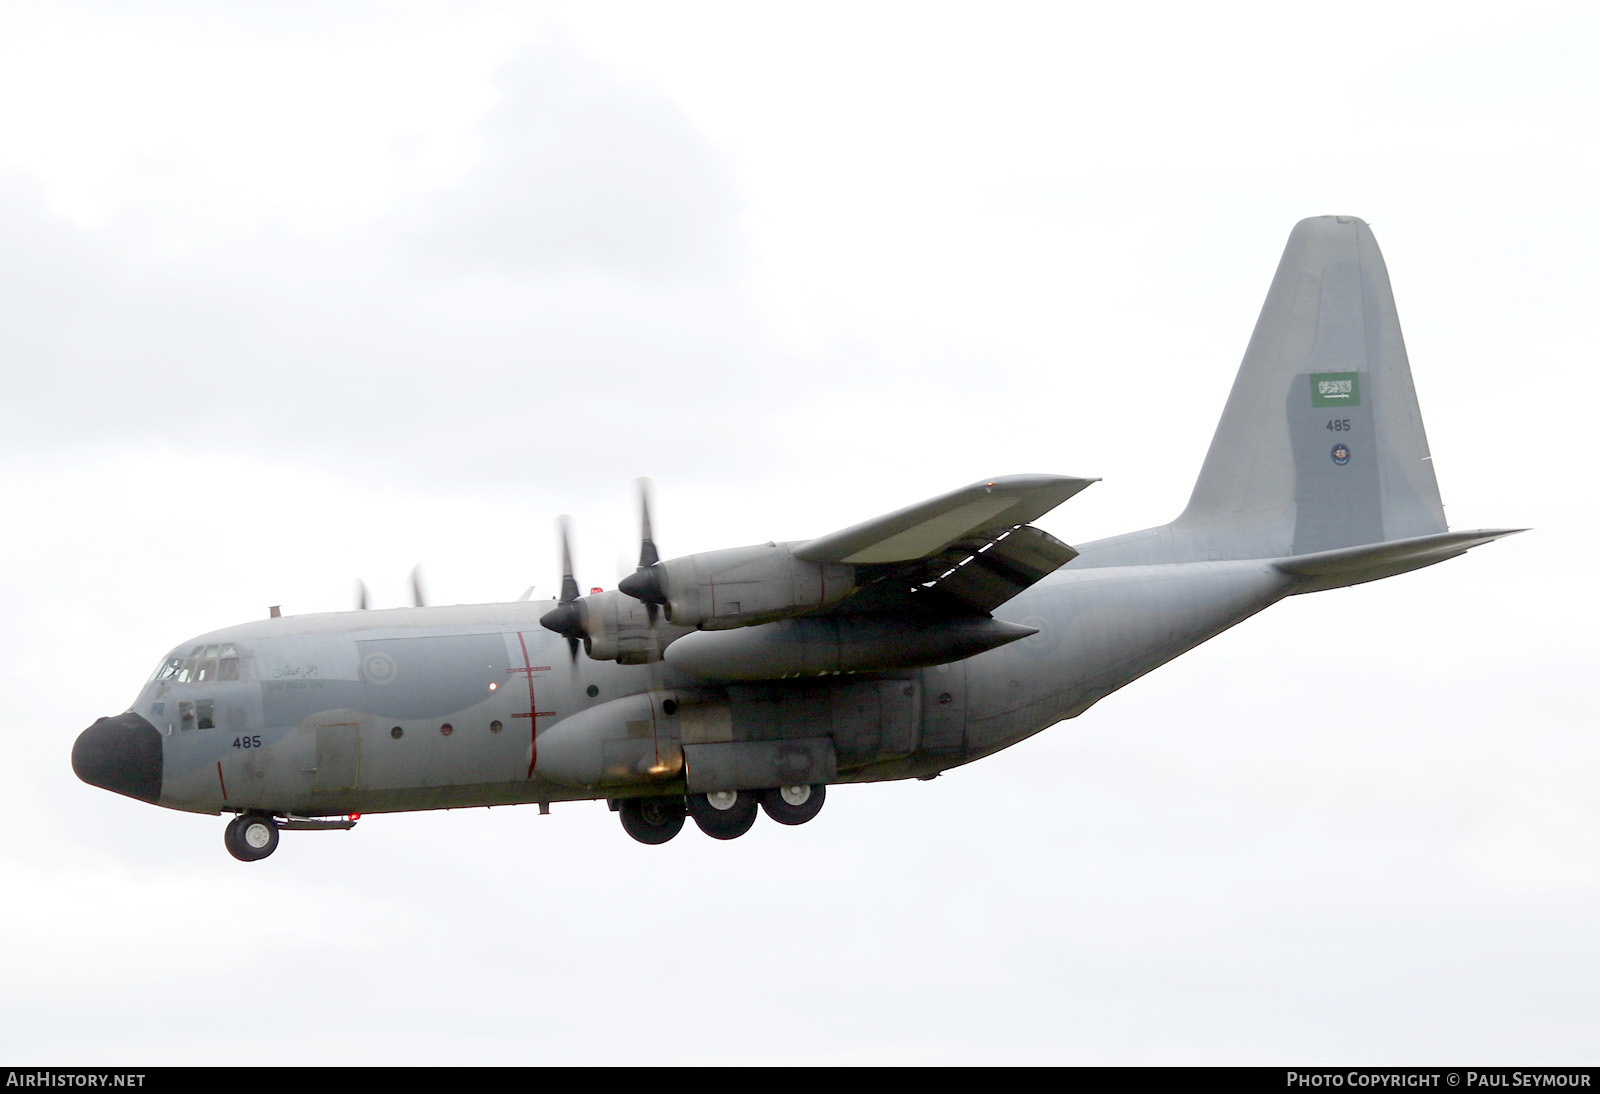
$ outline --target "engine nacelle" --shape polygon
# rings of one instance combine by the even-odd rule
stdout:
[[[833,603],[856,589],[856,567],[843,564],[809,562],[794,556],[791,543],[759,545],[690,555],[657,564],[623,581],[621,587],[626,593],[665,604],[669,621],[679,627],[719,630],[743,627],[791,617]]]
[[[991,618],[928,619],[887,616],[855,617],[830,617],[790,619],[732,632],[689,634],[677,640],[666,650],[666,663],[701,678],[723,682],[752,681],[917,668],[958,661],[1035,634],[1038,629]]]
[[[642,664],[661,661],[664,644],[673,636],[661,633],[663,629],[671,629],[674,636],[682,630],[651,626],[645,604],[615,590],[585,596],[578,600],[584,633],[584,648],[589,657],[596,660],[613,660],[623,664]]]

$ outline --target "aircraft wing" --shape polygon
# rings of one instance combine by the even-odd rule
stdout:
[[[795,547],[794,556],[810,561],[841,563],[881,571],[881,577],[819,614],[858,614],[914,610],[950,614],[986,614],[1078,555],[1075,549],[1028,523],[1098,480],[1061,476],[1028,475],[998,478],[971,485]]]
[[[794,549],[795,556],[812,562],[860,565],[905,562],[928,558],[961,541],[1026,525],[1099,479],[1038,475],[1017,475],[980,482],[808,542]]]

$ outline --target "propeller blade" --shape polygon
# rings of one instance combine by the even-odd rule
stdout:
[[[639,571],[650,572],[654,577],[656,573],[652,568],[661,560],[654,540],[650,512],[650,483],[648,478],[642,477],[638,481],[641,512],[641,546],[639,564]],[[659,611],[659,601],[663,599],[660,579],[657,575],[647,592],[654,593],[655,597],[640,597],[646,604],[648,621],[653,628],[656,624]]]
[[[542,626],[564,636],[567,640],[571,663],[575,668],[581,639],[587,634],[582,606],[579,602],[579,588],[574,576],[570,544],[570,517],[563,515],[558,522],[561,543],[563,574],[560,597],[556,607],[542,616],[540,620]]]
[[[638,481],[640,496],[641,518],[641,545],[639,563],[636,571],[619,582],[618,590],[646,604],[649,621],[652,626],[656,624],[659,607],[667,602],[663,584],[659,553],[653,537],[649,500],[649,480],[641,477]]]
[[[420,563],[411,570],[410,583],[412,598],[413,607],[422,607],[426,606],[425,598],[420,580]]]
[[[358,591],[356,609],[362,611],[367,610],[369,601],[368,590],[363,581],[358,579]]]
[[[564,515],[558,519],[562,551],[563,577],[559,601],[564,604],[577,600],[579,596],[579,589],[574,576],[570,544],[570,518]]]
[[[659,562],[659,555],[653,539],[649,499],[649,478],[640,478],[638,482],[641,511],[641,550],[639,564],[640,569],[648,568]]]

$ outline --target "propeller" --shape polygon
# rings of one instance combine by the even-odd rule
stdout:
[[[619,581],[618,590],[646,604],[648,617],[652,626],[656,624],[659,608],[667,603],[658,551],[653,538],[649,501],[649,480],[641,477],[638,481],[640,496],[641,518],[641,545],[639,562],[636,571]]]
[[[571,662],[576,663],[580,643],[585,634],[584,622],[579,604],[579,588],[574,576],[570,546],[570,519],[563,515],[559,520],[563,568],[563,577],[560,596],[556,607],[541,617],[541,625],[567,638]]]
[[[420,580],[420,564],[412,569],[409,580],[412,605],[419,608],[426,606],[426,600]],[[361,611],[368,610],[371,598],[364,581],[358,579],[357,588],[356,609]]]

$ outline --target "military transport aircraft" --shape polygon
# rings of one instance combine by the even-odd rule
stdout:
[[[673,839],[688,817],[715,839],[740,837],[762,812],[783,825],[815,818],[830,784],[923,778],[991,754],[1085,711],[1108,694],[1286,596],[1352,585],[1435,564],[1516,530],[1447,530],[1385,265],[1369,227],[1357,218],[1328,216],[1304,220],[1293,230],[1187,508],[1172,523],[1072,548],[1030,523],[1096,480],[1046,475],[995,477],[813,540],[756,545],[660,561],[645,506],[639,568],[615,590],[580,596],[567,552],[560,600],[273,617],[201,635],[170,651],[127,712],[97,721],[77,738],[71,760],[83,781],[157,805],[211,815],[229,812],[225,847],[246,862],[271,855],[282,831],[349,828],[359,813],[606,798],[631,836],[651,845]]]

